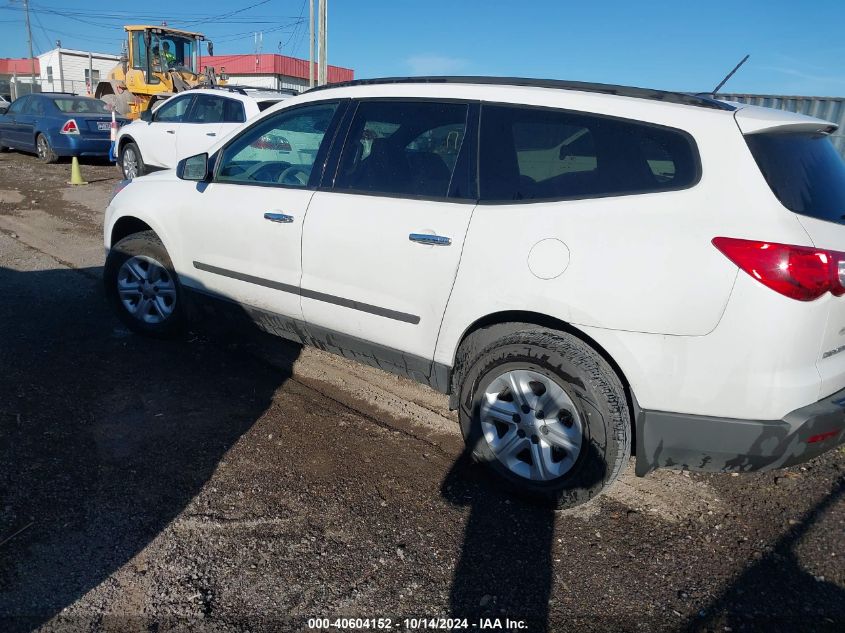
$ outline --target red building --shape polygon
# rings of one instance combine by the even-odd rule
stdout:
[[[219,75],[225,69],[230,84],[257,86],[271,88],[291,88],[302,90],[308,87],[309,72],[307,60],[300,59],[277,54],[241,54],[230,55],[203,56],[200,62],[201,68],[212,66]],[[353,80],[355,72],[351,69],[328,65],[328,82],[333,83]],[[314,75],[316,80],[316,62],[314,68]]]

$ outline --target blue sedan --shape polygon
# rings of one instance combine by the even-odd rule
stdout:
[[[34,93],[18,98],[7,107],[0,107],[0,152],[12,149],[36,153],[39,159],[47,163],[54,163],[61,157],[73,156],[108,157],[110,148],[110,135],[111,113],[101,100],[64,93]],[[117,117],[118,125],[122,125],[130,121],[124,117]]]

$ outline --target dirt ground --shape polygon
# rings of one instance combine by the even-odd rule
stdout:
[[[42,165],[26,154],[0,153],[0,631],[303,631],[316,618],[389,618],[393,630],[426,630],[440,622],[405,622],[405,618],[466,617],[469,630],[483,630],[484,618],[501,618],[502,631],[845,631],[845,450],[834,451],[799,468],[738,476],[659,471],[639,480],[629,470],[617,486],[595,503],[568,513],[555,513],[501,494],[481,469],[465,462],[456,420],[442,396],[416,384],[318,352],[282,343],[210,340],[198,333],[179,343],[148,340],[129,334],[111,314],[101,293],[102,214],[118,176],[115,166],[82,164],[88,187],[68,187],[69,164]],[[333,630],[352,630],[342,619]]]

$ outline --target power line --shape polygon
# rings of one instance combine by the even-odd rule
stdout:
[[[188,21],[185,24],[203,24],[212,21],[216,21],[228,18],[237,14],[242,13],[251,9],[268,3],[271,0],[260,0],[260,1],[246,7],[223,14],[200,20]]]
[[[303,0],[301,7],[299,18],[291,35],[285,43],[279,42],[279,52],[281,53],[284,47],[285,47],[296,37],[303,22],[303,16],[307,0]],[[293,49],[291,52],[293,53]]]
[[[44,50],[50,50],[53,48],[51,44],[52,44],[52,38],[51,38],[41,22],[39,17],[37,13],[33,11],[33,13],[35,20],[42,32],[47,42],[47,48]]]

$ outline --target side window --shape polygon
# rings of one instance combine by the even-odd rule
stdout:
[[[30,96],[26,96],[17,99],[12,103],[8,110],[8,113],[13,114],[22,113],[25,107],[30,100]]]
[[[43,99],[34,97],[30,97],[26,106],[23,113],[38,116],[43,116],[45,112],[44,108]]]
[[[133,65],[133,69],[146,70],[146,48],[143,39],[143,32],[139,31],[132,32],[131,38]]]
[[[502,106],[483,106],[480,153],[481,199],[490,201],[540,200],[632,194],[684,188],[693,185],[698,175],[696,151],[689,137],[680,131],[636,122],[546,109]]]
[[[224,101],[229,101],[221,97],[210,95],[202,94],[195,97],[193,107],[190,114],[184,122],[205,124],[212,123],[219,123],[223,121],[223,117]]]
[[[225,148],[221,156],[216,176],[216,181],[245,184],[270,183],[296,187],[306,187],[311,179],[312,169],[337,107],[338,103],[322,103],[280,112],[263,120],[247,129]]]
[[[448,197],[453,190],[451,185],[467,128],[468,106],[464,104],[432,102],[363,101],[359,104],[348,133],[334,189],[413,196],[434,197]],[[451,197],[461,197],[458,192]]]
[[[241,102],[231,99],[214,95],[201,94],[195,97],[193,108],[186,122],[193,123],[237,123],[245,121],[244,107]]]
[[[223,98],[223,112],[222,121],[225,123],[241,123],[246,121],[245,111],[243,103],[232,99]]]
[[[175,98],[164,105],[155,113],[154,122],[183,122],[190,105],[193,95]]]

